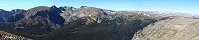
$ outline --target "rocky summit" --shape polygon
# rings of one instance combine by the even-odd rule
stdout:
[[[197,34],[199,30],[197,30],[198,28],[198,23],[197,15],[192,16],[192,14],[178,13],[173,13],[171,12],[165,13],[154,11],[116,11],[105,9],[98,8],[94,7],[82,6],[79,8],[71,7],[67,6],[59,7],[53,6],[49,7],[45,6],[37,6],[39,7],[34,7],[27,10],[20,9],[16,9],[11,11],[8,11],[1,9],[0,10],[0,37],[1,40],[198,40],[198,36]]]

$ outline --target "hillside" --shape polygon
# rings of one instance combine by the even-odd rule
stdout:
[[[197,19],[187,18],[181,17],[179,18],[178,16],[177,18],[164,20],[162,21],[157,22],[146,27],[142,30],[141,30],[135,34],[132,40],[199,40],[198,36],[199,30],[198,31],[199,27],[198,29],[199,24],[199,20]]]

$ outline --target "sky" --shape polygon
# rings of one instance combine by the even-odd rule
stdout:
[[[17,9],[25,9],[25,10],[38,6],[49,6],[49,7],[53,5],[55,5],[59,7],[60,6],[72,6],[78,8],[81,6],[87,6],[100,8],[105,9],[113,10],[118,11],[122,11],[120,10],[125,11],[123,10],[132,11],[136,11],[134,10],[141,11],[153,11],[168,12],[177,12],[188,13],[199,14],[199,0],[0,0],[0,9],[4,9],[10,11],[8,10]]]

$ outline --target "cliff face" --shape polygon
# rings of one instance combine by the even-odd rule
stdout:
[[[169,19],[157,22],[154,24],[152,24],[146,27],[142,30],[141,30],[135,34],[132,40],[199,40],[198,36],[199,37],[198,33],[199,35],[199,29],[198,31],[199,27],[199,21],[198,19],[186,18],[175,18],[173,19]]]

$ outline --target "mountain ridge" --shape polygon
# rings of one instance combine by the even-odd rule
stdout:
[[[0,21],[3,22],[0,26],[0,30],[1,30],[25,37],[36,40],[55,40],[57,39],[62,40],[66,39],[71,40],[130,40],[135,37],[136,32],[138,32],[149,25],[155,24],[155,22],[158,22],[162,20],[173,19],[177,18],[178,17],[186,17],[186,15],[180,13],[178,14],[166,13],[166,14],[158,12],[154,12],[136,11],[116,11],[98,8],[94,7],[82,6],[80,8],[76,8],[67,6],[61,7],[57,7],[54,5],[50,7],[44,6],[33,7],[33,8],[26,10],[21,9],[17,9],[12,11],[2,11],[2,13],[0,13],[0,15],[4,15],[2,16],[0,16]],[[11,13],[9,14],[10,16],[8,17],[4,17],[6,12]],[[192,18],[192,16],[188,16],[187,18]],[[9,18],[7,19],[5,21],[5,18]]]

